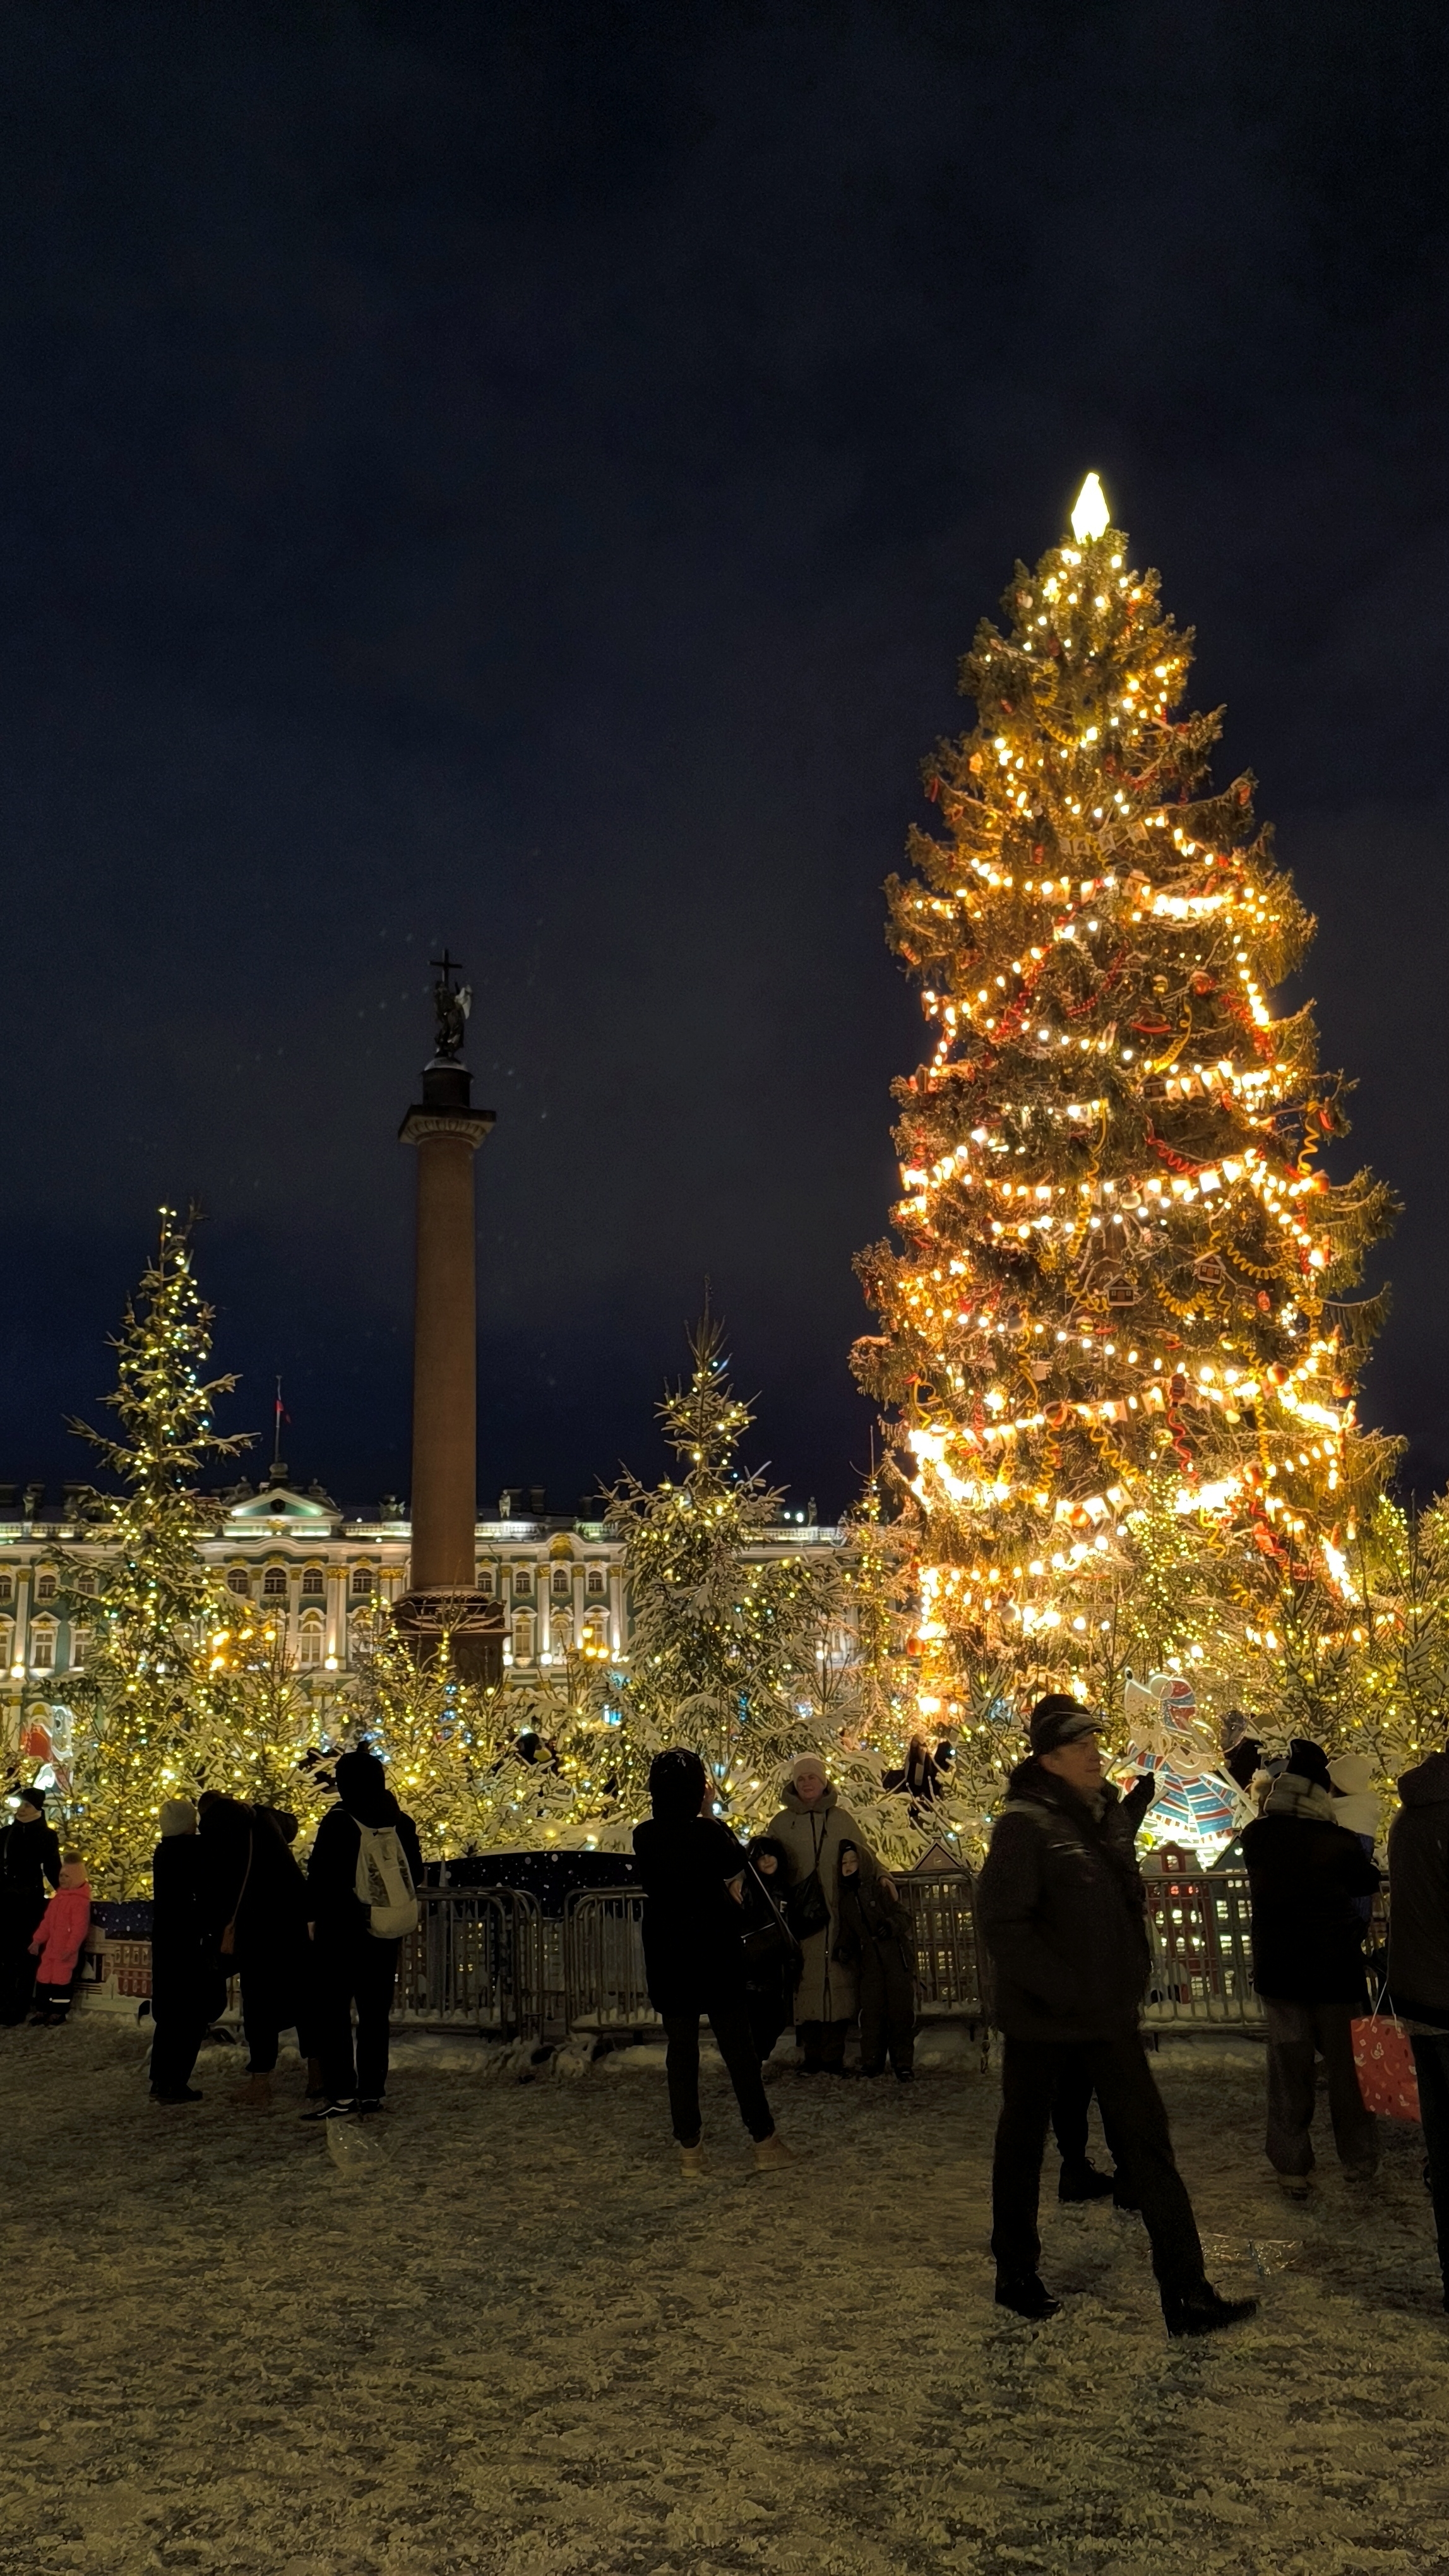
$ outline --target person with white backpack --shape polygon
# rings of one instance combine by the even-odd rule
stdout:
[[[385,1768],[374,1752],[362,1747],[338,1757],[334,1772],[339,1803],[322,1818],[307,1869],[310,1928],[315,1947],[317,2032],[325,2099],[303,2117],[322,2120],[381,2111],[389,2064],[389,2021],[402,1937],[417,1926],[423,1869],[416,1828],[388,1788]],[[357,2018],[355,2055],[352,2017],[355,2004]]]

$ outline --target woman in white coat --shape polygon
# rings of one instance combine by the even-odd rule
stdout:
[[[787,1909],[802,1946],[803,1965],[795,1999],[795,2027],[804,2073],[843,2074],[846,2032],[859,2007],[855,1971],[833,1955],[839,1932],[839,1856],[841,1842],[853,1841],[859,1853],[860,1877],[870,1883],[882,1877],[877,1860],[850,1811],[841,1804],[819,1754],[798,1756],[788,1770],[783,1806],[770,1823],[769,1834],[783,1845],[791,1862],[791,1886]],[[813,1875],[828,1916],[817,1931],[804,1932],[798,1903]]]

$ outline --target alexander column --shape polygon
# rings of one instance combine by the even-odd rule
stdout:
[[[445,949],[435,984],[436,1050],[422,1074],[422,1101],[409,1108],[398,1134],[418,1151],[410,1590],[395,1608],[398,1623],[423,1656],[434,1654],[444,1633],[461,1679],[498,1682],[502,1671],[503,1607],[477,1591],[475,1569],[476,1475],[476,1321],[474,1153],[494,1125],[494,1113],[471,1106],[471,1074],[461,1057],[472,992],[453,981],[461,969]]]

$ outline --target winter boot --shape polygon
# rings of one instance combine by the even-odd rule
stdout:
[[[697,2142],[692,2146],[680,2145],[679,2152],[681,2178],[688,2180],[703,2180],[708,2171],[702,2142]]]
[[[1309,2175],[1281,2175],[1277,2177],[1280,2191],[1286,2199],[1296,2203],[1305,2203],[1310,2199],[1312,2187]]]
[[[995,2290],[995,2303],[1031,2321],[1045,2321],[1059,2314],[1062,2303],[1047,2292],[1039,2276],[1012,2276],[998,2274]]]
[[[1256,2297],[1234,2300],[1224,2299],[1205,2281],[1190,2292],[1163,2295],[1163,2312],[1168,2335],[1174,2337],[1209,2335],[1256,2315],[1260,2303]]]
[[[777,2132],[772,2132],[767,2138],[755,2142],[753,2150],[754,2163],[757,2170],[768,2171],[793,2165],[799,2158],[788,2148]]]
[[[1063,2162],[1059,2176],[1058,2197],[1062,2203],[1081,2203],[1114,2196],[1117,2188],[1115,2177],[1104,2174],[1094,2167],[1088,2158],[1079,2164]]]

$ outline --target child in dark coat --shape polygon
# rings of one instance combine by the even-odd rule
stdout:
[[[758,1944],[768,1954],[758,1959],[746,1952],[745,1996],[753,2040],[762,2063],[769,2058],[783,2030],[792,2022],[800,1949],[780,1920],[790,1881],[790,1861],[782,1843],[768,1836],[758,1836],[750,1844],[741,1897],[745,1932],[770,1934],[772,1945]]]
[[[914,1941],[905,1904],[893,1890],[888,1894],[882,1881],[861,1878],[857,1846],[847,1839],[840,1848],[838,1913],[840,1925],[834,1956],[855,1969],[858,1983],[862,2076],[880,2076],[888,2057],[899,2082],[912,2081],[916,1998]]]

